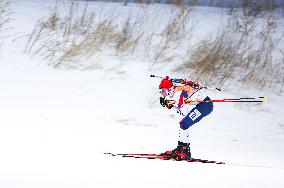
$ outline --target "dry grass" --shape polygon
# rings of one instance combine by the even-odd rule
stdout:
[[[151,29],[151,31],[147,30],[145,19],[141,19],[141,14],[134,17],[130,14],[128,18],[123,21],[120,24],[116,22],[115,15],[109,17],[105,15],[97,15],[93,12],[88,12],[88,3],[83,11],[80,12],[76,2],[72,1],[69,5],[69,11],[64,16],[60,15],[57,5],[51,9],[48,17],[39,19],[32,32],[29,36],[25,51],[33,56],[40,56],[49,61],[48,63],[57,67],[66,62],[77,62],[81,57],[90,58],[98,52],[108,51],[112,55],[127,56],[136,54],[140,58],[151,58],[148,60],[153,60],[161,62],[172,61],[175,56],[169,56],[167,52],[176,49],[185,37],[187,33],[186,28],[189,18],[190,9],[185,6],[180,6],[178,12],[175,16],[168,24],[162,33],[161,41],[157,44],[156,40],[157,32]],[[147,10],[144,7],[144,15]],[[141,50],[145,52],[143,57]]]
[[[180,44],[187,34],[186,27],[189,23],[190,17],[191,8],[182,4],[181,5],[177,7],[179,8],[177,13],[174,18],[170,20],[170,21],[167,25],[162,33],[163,34],[162,39],[159,46],[160,50],[158,50],[154,56],[155,63],[156,62],[168,62],[174,59],[176,55],[169,55],[172,54],[171,51],[175,50]]]
[[[143,6],[143,15],[136,15],[136,17],[130,14],[127,18],[119,22],[114,16],[98,15],[89,11],[87,3],[84,9],[80,11],[76,2],[72,2],[69,6],[69,10],[64,16],[60,15],[57,7],[52,8],[48,16],[39,20],[29,38],[25,51],[33,55],[38,55],[49,61],[52,66],[57,67],[63,65],[72,67],[76,62],[82,61],[83,58],[89,58],[99,53],[115,56],[130,58],[136,54],[135,58],[158,62],[172,62],[184,56],[184,53],[188,53],[181,68],[179,69],[194,74],[190,77],[205,84],[214,84],[218,86],[239,82],[248,85],[254,85],[258,88],[271,88],[277,85],[281,85],[281,93],[283,85],[283,67],[283,62],[277,62],[274,57],[275,51],[279,50],[278,43],[284,38],[276,33],[278,25],[277,18],[271,15],[267,17],[266,21],[262,28],[259,28],[259,20],[257,22],[255,17],[251,17],[249,11],[244,7],[242,17],[234,15],[229,19],[227,25],[217,33],[211,35],[211,37],[203,40],[193,49],[186,45],[193,29],[189,27],[192,8],[187,6],[181,5],[177,6],[177,12],[162,31],[157,31],[159,19],[149,20],[147,5]],[[284,56],[282,51],[282,61],[284,61]]]
[[[180,71],[183,70],[188,71],[193,73],[193,77],[197,80],[201,81],[205,84],[215,84],[217,83],[220,87],[224,84],[229,80],[234,80],[236,76],[236,72],[243,66],[247,63],[245,56],[246,56],[247,44],[247,40],[249,40],[249,34],[253,32],[254,28],[254,22],[250,20],[245,17],[242,19],[236,19],[233,16],[224,27],[216,34],[212,37],[208,39],[202,40],[193,51],[189,53],[183,65],[176,70]]]
[[[83,11],[79,11],[78,4],[73,1],[69,5],[69,10],[64,16],[60,16],[57,5],[54,7],[47,18],[43,18],[38,21],[29,37],[25,51],[33,55],[38,55],[49,61],[50,64],[57,67],[61,64],[67,61],[74,61],[82,55],[91,54],[103,47],[107,42],[114,40],[115,26],[108,20],[101,20],[95,27],[95,12],[88,12],[88,4],[85,5]]]
[[[106,45],[113,42],[115,40],[116,36],[116,26],[110,21],[103,21],[97,25],[95,30],[83,36],[84,38],[78,42],[74,41],[65,51],[64,53],[59,60],[57,64],[57,66],[63,62],[68,61],[74,61],[78,60],[78,61],[83,57],[90,57],[97,53],[99,51]]]
[[[284,72],[281,69],[281,62],[277,62],[277,58],[274,58],[274,54],[277,50],[279,42],[283,40],[283,35],[277,35],[277,19],[274,15],[269,15],[266,20],[265,24],[259,33],[258,38],[259,43],[256,48],[250,56],[250,63],[247,69],[245,70],[246,72],[242,78],[241,81],[248,84],[252,84],[256,86],[256,87],[260,89],[265,88],[270,88],[272,89],[279,80],[278,76],[283,77]]]
[[[140,41],[140,40],[143,35],[143,31],[140,29],[143,28],[143,23],[138,16],[136,19],[131,19],[131,16],[129,16],[125,21],[120,31],[119,29],[116,37],[115,42],[116,55],[122,55],[133,54]]]
[[[280,86],[280,90],[279,94],[282,94],[284,91],[283,92],[284,82],[284,51],[280,50],[282,51],[280,51],[282,55],[281,62],[281,66],[279,68],[279,72],[277,76],[279,79]]]
[[[159,28],[159,20],[156,18],[151,18],[151,17],[147,8],[148,7],[143,7],[143,13],[141,17],[144,19],[141,19],[140,17],[141,22],[142,20],[143,32],[139,43],[143,45],[142,50],[143,50],[143,54],[140,55],[143,56],[144,56],[144,60],[152,61],[156,50],[156,48],[154,47],[158,46],[154,43],[156,42],[158,37],[159,37],[158,26]]]
[[[63,16],[59,14],[57,5],[55,6],[46,18],[39,19],[28,39],[25,51],[33,56],[39,55],[48,61],[51,66],[58,67],[69,62],[75,62],[80,61],[80,58],[89,58],[95,55],[96,53],[104,51],[104,49],[114,49],[116,55],[127,54],[134,51],[138,43],[141,36],[141,25],[138,18],[133,23],[130,18],[126,20],[121,30],[115,22],[115,15],[107,16],[109,15],[97,15],[93,12],[88,12],[88,5],[87,3],[83,11],[79,11],[78,3],[72,1],[69,5],[69,11]],[[100,19],[96,19],[97,16]]]
[[[3,34],[3,32],[7,31],[9,28],[8,29],[8,24],[11,20],[10,18],[11,12],[8,7],[9,5],[9,3],[4,0],[0,0],[0,39],[2,39],[6,37]]]
[[[225,30],[214,39],[212,40],[207,40],[201,41],[198,47],[194,51],[190,57],[185,63],[182,68],[182,69],[186,68],[194,72],[195,79],[201,81],[206,84],[210,84],[217,83],[221,86],[229,79],[234,78],[234,74],[242,60],[243,56],[242,52],[235,50],[240,46],[239,41],[234,41],[233,34]]]
[[[201,41],[197,48],[191,53],[183,65],[179,70],[184,69],[194,73],[193,74],[195,80],[199,80],[206,84],[214,84],[218,86],[239,82],[245,85],[253,86],[259,89],[270,88],[275,90],[279,85],[283,86],[283,77],[284,73],[280,62],[278,62],[274,55],[279,49],[279,42],[283,40],[283,35],[279,35],[277,27],[278,27],[277,18],[271,15],[270,14],[265,21],[262,28],[257,29],[254,18],[245,16],[241,19],[230,19],[227,26],[221,33],[217,34],[215,38]]]

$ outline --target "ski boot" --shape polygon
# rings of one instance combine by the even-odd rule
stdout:
[[[172,158],[176,160],[186,160],[191,158],[191,154],[189,145],[191,144],[187,143],[184,143],[179,141],[178,144],[178,145],[174,150],[168,151],[165,152],[160,154],[160,156],[164,157],[166,159],[170,159]]]
[[[187,143],[179,142],[178,145],[179,143],[178,147],[179,149],[174,151],[172,154],[172,158],[175,160],[179,161],[180,160],[186,160],[191,159],[190,144],[191,143]]]

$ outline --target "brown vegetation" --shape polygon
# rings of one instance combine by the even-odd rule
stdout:
[[[11,20],[10,18],[11,12],[8,8],[9,3],[4,0],[0,0],[0,39],[3,39],[4,38],[3,33],[5,31],[8,29],[8,24]]]
[[[115,15],[98,15],[88,9],[88,3],[82,11],[79,11],[77,3],[73,1],[69,6],[69,10],[64,16],[60,15],[57,7],[54,7],[47,18],[43,18],[38,21],[29,37],[25,52],[35,55],[41,56],[55,67],[63,66],[74,66],[69,63],[82,61],[82,58],[89,58],[99,53],[107,54],[111,56],[116,56],[129,58],[134,57],[143,60],[152,61],[156,63],[169,63],[179,61],[183,58],[185,53],[187,53],[182,65],[178,69],[193,75],[193,79],[198,80],[205,84],[214,84],[217,86],[221,86],[225,84],[240,82],[244,85],[255,85],[256,88],[270,88],[276,85],[281,85],[281,93],[284,79],[284,76],[283,63],[275,57],[275,53],[281,54],[279,51],[279,42],[283,40],[283,35],[279,35],[279,28],[278,18],[272,14],[265,15],[260,19],[251,16],[250,9],[245,5],[241,10],[243,11],[232,11],[231,16],[226,25],[216,33],[210,33],[210,37],[205,38],[192,48],[188,45],[188,41],[191,37],[191,31],[194,30],[193,25],[190,21],[192,8],[184,5],[175,6],[177,11],[166,25],[163,30],[157,30],[159,20],[149,20],[147,13],[147,6],[142,6],[143,15],[137,15],[133,17],[131,14],[125,19],[119,22],[115,19]],[[284,58],[282,51],[282,61]]]

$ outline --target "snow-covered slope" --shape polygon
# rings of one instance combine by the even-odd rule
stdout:
[[[227,165],[200,164],[181,162],[116,158],[104,156],[102,152],[127,153],[159,153],[175,147],[177,142],[178,123],[181,118],[176,114],[161,107],[158,102],[157,87],[160,81],[149,77],[152,73],[165,75],[170,73],[165,69],[154,68],[146,62],[139,61],[123,63],[114,61],[109,64],[91,71],[59,70],[50,68],[38,57],[33,59],[23,52],[26,39],[21,36],[31,31],[36,19],[47,12],[51,1],[30,1],[19,2],[12,1],[10,9],[14,12],[10,37],[5,42],[1,49],[0,68],[0,187],[11,188],[31,188],[46,187],[50,188],[93,187],[196,187],[256,187],[260,188],[273,187],[284,187],[284,122],[283,97],[272,94],[267,91],[228,90],[220,93],[213,92],[207,93],[214,98],[270,95],[270,101],[268,105],[220,103],[216,103],[212,114],[190,129],[192,153],[194,157],[227,162]],[[115,6],[112,4],[95,2],[92,6]],[[207,17],[201,18],[207,21]]]

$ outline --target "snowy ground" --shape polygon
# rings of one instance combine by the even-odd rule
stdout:
[[[34,22],[42,10],[47,10],[48,3],[41,4],[36,1],[11,3],[11,9],[15,12],[12,23],[13,27],[9,38],[1,48],[0,65],[0,187],[7,188],[33,188],[112,187],[225,187],[256,187],[260,188],[273,187],[277,188],[284,187],[284,101],[283,96],[274,95],[267,92],[251,91],[230,91],[218,93],[209,93],[213,98],[270,95],[270,101],[268,105],[222,104],[216,104],[213,113],[197,125],[191,128],[191,144],[193,156],[211,160],[224,161],[228,165],[200,164],[194,164],[183,162],[161,161],[115,158],[104,156],[101,152],[128,153],[158,153],[176,147],[179,116],[159,106],[157,90],[159,80],[148,78],[151,73],[160,74],[166,71],[161,69],[153,71],[146,62],[136,62],[124,64],[120,66],[106,67],[91,71],[57,70],[50,68],[36,58],[32,59],[23,52],[23,39],[13,40],[15,36],[20,36],[31,29]]]

